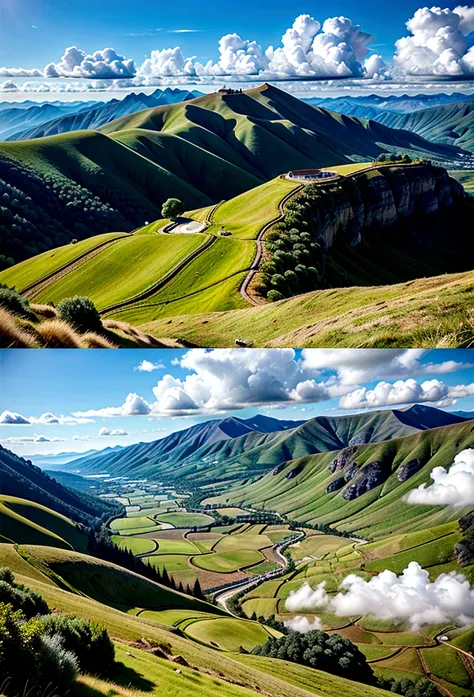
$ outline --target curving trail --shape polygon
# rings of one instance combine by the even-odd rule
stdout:
[[[102,243],[75,258],[66,264],[47,275],[32,283],[20,291],[23,296],[29,300],[38,293],[46,289],[50,285],[61,279],[65,276],[78,268],[88,261],[96,256],[106,248],[124,238],[122,234],[121,236]]]
[[[285,213],[284,208],[286,204],[294,195],[298,193],[304,188],[305,184],[300,184],[284,196],[279,203],[279,215],[275,218],[263,225],[258,234],[256,239],[257,247],[257,252],[250,270],[243,282],[239,290],[240,294],[244,300],[255,306],[261,304],[248,294],[248,289],[251,282],[258,270],[263,254],[263,239],[265,235],[275,224],[283,219]]]

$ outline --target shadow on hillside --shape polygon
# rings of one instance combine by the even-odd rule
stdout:
[[[145,678],[139,673],[132,668],[126,666],[120,662],[116,662],[114,672],[110,679],[110,690],[106,693],[111,697],[114,695],[122,695],[122,692],[115,692],[114,686],[132,691],[137,690],[144,692],[152,692],[156,686],[153,682]],[[74,686],[73,697],[104,697],[104,693],[102,689],[97,689],[93,686],[87,685],[83,683],[78,683]]]

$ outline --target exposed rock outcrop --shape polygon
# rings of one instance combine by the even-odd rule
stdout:
[[[399,468],[397,472],[397,477],[400,482],[404,482],[418,472],[423,466],[423,462],[417,458],[415,458],[406,463]]]
[[[352,500],[370,491],[385,482],[391,474],[391,464],[389,460],[385,459],[372,462],[362,468],[352,484],[346,488],[343,494],[344,500]]]
[[[326,489],[326,493],[330,493],[334,491],[336,491],[342,488],[346,483],[346,479],[343,477],[339,477],[333,481],[328,485]]]
[[[331,463],[328,468],[332,473],[340,471],[346,467],[351,461],[356,451],[356,447],[348,447],[341,450]]]
[[[286,474],[286,479],[291,479],[298,475],[303,469],[303,465],[299,464],[291,470]]]

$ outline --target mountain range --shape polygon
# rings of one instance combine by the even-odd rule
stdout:
[[[260,415],[244,421],[235,417],[206,422],[172,434],[152,443],[140,443],[123,448],[117,452],[106,455],[99,454],[73,460],[63,466],[64,470],[83,474],[110,474],[116,476],[148,477],[174,480],[182,478],[201,484],[232,479],[241,479],[249,475],[261,474],[283,463],[312,454],[337,450],[358,444],[384,441],[429,429],[465,422],[463,417],[423,405],[417,405],[406,410],[390,410],[332,417],[318,416],[303,422],[284,422]]]

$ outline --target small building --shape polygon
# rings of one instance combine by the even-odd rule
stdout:
[[[295,170],[288,172],[287,177],[289,179],[308,181],[321,181],[321,180],[337,178],[340,177],[338,173],[334,171],[323,170],[319,169],[306,169],[302,170]]]

